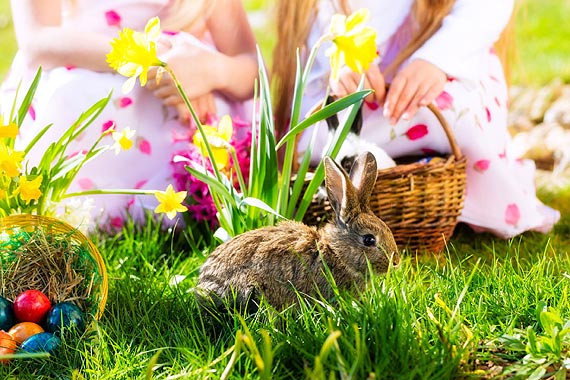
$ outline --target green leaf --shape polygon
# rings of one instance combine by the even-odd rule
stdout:
[[[536,336],[536,335],[533,328],[530,325],[527,329],[527,336],[528,340],[527,345],[527,352],[531,354],[535,354],[539,352],[537,345]]]
[[[277,145],[278,149],[286,142],[294,138],[298,134],[310,126],[318,122],[326,119],[349,107],[361,102],[364,98],[372,92],[371,90],[361,90],[346,96],[331,103],[314,113],[292,128],[289,131],[279,142]],[[352,120],[354,120],[353,116]]]
[[[287,219],[276,211],[271,207],[261,200],[256,198],[248,197],[249,198],[244,198],[241,202],[241,204],[257,208],[267,212],[274,215],[279,218],[283,219]]]
[[[157,364],[159,357],[163,349],[159,349],[151,358],[147,366],[146,373],[146,380],[152,380],[153,376],[153,373]]]
[[[29,110],[31,104],[39,83],[41,76],[42,70],[41,65],[37,71],[35,76],[25,96],[20,105],[18,112],[18,117],[16,122],[18,126],[22,126],[24,120]]]
[[[528,378],[527,380],[538,380],[542,378],[546,372],[546,370],[545,366],[540,366],[534,370]]]
[[[228,188],[225,187],[215,176],[215,175],[205,170],[204,166],[199,169],[193,168],[189,166],[185,166],[185,169],[192,175],[199,180],[207,184],[211,188],[211,192],[216,194],[227,200],[233,200],[234,198],[231,194]]]
[[[543,328],[548,335],[553,336],[555,335],[555,328],[561,329],[563,324],[563,320],[561,319],[559,313],[555,309],[549,308],[549,311],[542,311],[540,314],[540,322]]]

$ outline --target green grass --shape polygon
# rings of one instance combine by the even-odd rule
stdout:
[[[477,235],[461,227],[442,256],[406,257],[399,269],[384,276],[375,276],[362,294],[339,293],[332,303],[319,300],[279,314],[264,306],[257,315],[245,317],[243,324],[237,316],[213,335],[204,324],[191,291],[196,282],[198,270],[211,246],[190,245],[185,235],[174,236],[151,224],[140,230],[130,227],[115,238],[94,238],[106,261],[110,279],[109,296],[104,315],[82,340],[67,341],[59,356],[46,359],[12,361],[9,366],[0,366],[0,379],[145,379],[149,370],[153,379],[217,379],[227,367],[232,368],[230,379],[261,379],[256,354],[269,365],[273,379],[440,379],[475,378],[482,374],[481,362],[512,363],[523,356],[515,352],[498,353],[492,344],[497,338],[518,328],[537,325],[535,310],[540,301],[556,307],[566,319],[570,318],[570,283],[568,279],[570,234],[570,191],[562,191],[550,204],[562,206],[563,219],[549,235],[528,233],[506,242],[487,235]],[[240,338],[247,333],[255,346],[243,347],[246,340],[239,339],[242,347],[232,367],[231,362],[236,335]],[[177,275],[186,276],[178,285],[173,285],[172,280]]]
[[[10,4],[9,0],[0,0],[0,52],[2,52],[0,55],[0,82],[5,77],[17,48],[10,12]]]
[[[520,5],[517,14],[515,33],[517,56],[513,64],[513,82],[522,84],[533,85],[545,84],[559,77],[566,83],[570,82],[570,43],[570,24],[567,19],[570,14],[570,0],[549,0],[547,7],[544,2],[532,0],[519,0]]]

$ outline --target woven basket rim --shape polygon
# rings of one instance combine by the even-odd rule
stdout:
[[[101,255],[98,249],[88,237],[84,235],[81,231],[62,220],[48,216],[43,215],[25,214],[16,214],[0,218],[0,232],[16,227],[24,227],[28,226],[39,227],[52,227],[57,226],[59,231],[72,234],[73,238],[81,244],[87,246],[87,250],[95,262],[99,274],[101,278],[101,283],[98,289],[98,297],[96,297],[97,305],[97,310],[94,316],[95,320],[99,320],[104,310],[108,294],[108,277],[105,264]]]

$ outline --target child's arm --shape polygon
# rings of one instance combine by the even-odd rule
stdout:
[[[16,36],[19,48],[28,63],[32,68],[41,65],[44,69],[60,66],[75,66],[98,71],[111,71],[105,60],[106,54],[109,50],[109,38],[97,34],[64,28],[61,24],[62,1],[44,0],[12,0],[11,5]]]
[[[212,13],[207,21],[207,26],[212,36],[214,43],[220,54],[215,59],[212,63],[216,68],[217,76],[216,90],[220,91],[226,95],[239,100],[247,99],[253,96],[254,82],[257,75],[258,68],[256,54],[256,41],[248,21],[246,13],[240,0],[218,0]]]

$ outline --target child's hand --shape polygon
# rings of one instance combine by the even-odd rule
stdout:
[[[190,102],[198,117],[198,118],[202,124],[207,123],[210,117],[216,115],[216,111],[217,112],[213,94],[207,94],[203,96],[192,100]],[[178,113],[178,119],[180,123],[186,125],[191,124],[191,116],[190,112],[188,108],[184,102],[183,102],[176,105],[176,109]]]
[[[175,107],[178,113],[178,119],[183,124],[188,124],[190,120],[190,112],[171,77],[166,74],[164,74],[159,82],[156,81],[156,68],[152,68],[148,73],[148,77],[147,88],[153,92],[154,96],[160,99],[165,106],[170,106]],[[208,93],[190,100],[190,102],[201,122],[206,122],[208,115],[216,115],[216,108],[214,100],[214,94]]]
[[[332,93],[335,97],[340,98],[348,95],[354,93],[357,89],[361,79],[361,74],[356,73],[346,66],[340,69],[338,78],[334,82],[331,78],[330,84]],[[385,94],[385,83],[384,78],[378,66],[373,64],[369,68],[365,73],[364,89],[371,89],[375,91],[364,99],[370,103],[375,102],[382,104]]]
[[[411,119],[415,114],[419,107],[426,106],[432,102],[442,91],[447,80],[446,74],[436,66],[431,63],[420,59],[412,61],[396,74],[390,86],[384,106],[384,116],[389,119],[391,124],[395,124],[401,117],[405,120]]]

